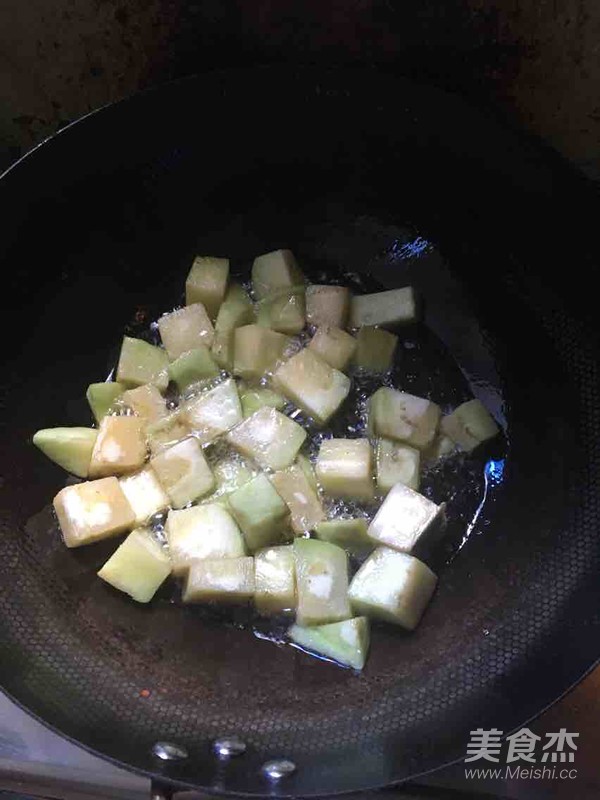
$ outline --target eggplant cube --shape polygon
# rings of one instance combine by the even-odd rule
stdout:
[[[139,417],[147,424],[151,424],[157,422],[167,415],[166,402],[157,387],[151,384],[147,384],[136,388],[125,391],[122,396],[123,402]]]
[[[441,428],[443,433],[464,450],[471,451],[481,443],[497,435],[499,428],[483,404],[477,399],[473,399],[462,404],[449,415],[442,419]]]
[[[309,285],[306,290],[306,310],[307,322],[311,325],[317,327],[323,326],[337,328],[344,328],[347,321],[351,296],[348,287],[327,285]]]
[[[170,502],[168,497],[151,468],[147,467],[137,473],[120,479],[120,486],[135,514],[135,524],[141,526],[145,524],[152,515],[167,508]]]
[[[260,387],[261,388],[247,389],[241,396],[242,411],[244,418],[247,418],[262,408],[269,407],[280,410],[286,405],[286,399],[279,394],[269,389]]]
[[[203,304],[195,303],[162,316],[158,321],[158,326],[163,344],[168,354],[169,359],[173,361],[183,354],[202,345],[210,348],[214,338],[214,328]]]
[[[380,328],[370,327],[361,327],[358,332],[356,339],[356,350],[354,356],[354,365],[363,369],[376,372],[385,372],[392,368],[396,349],[398,341],[398,337],[391,333]]]
[[[214,489],[215,483],[214,477],[200,446],[194,438],[188,438],[162,451],[151,459],[150,464],[175,508],[180,508],[201,497],[208,494]]]
[[[234,559],[246,555],[243,536],[231,515],[219,504],[211,503],[169,512],[165,527],[174,574],[183,576],[193,561],[201,559]]]
[[[166,351],[142,340],[125,336],[123,340],[117,370],[117,381],[126,387],[131,388],[147,384],[152,384],[162,391],[168,387],[168,355]]]
[[[233,379],[228,379],[212,389],[198,396],[188,403],[182,411],[182,415],[198,442],[202,445],[207,445],[242,422],[242,411],[236,384]]]
[[[135,523],[135,515],[116,478],[110,477],[65,487],[54,498],[54,506],[66,546],[71,548],[93,543],[122,533],[132,528]]]
[[[292,545],[285,545],[265,549],[255,554],[255,603],[259,613],[267,616],[291,611],[296,608],[296,590],[294,554]]]
[[[340,371],[345,371],[353,357],[356,349],[357,341],[355,338],[345,331],[335,327],[321,326],[315,333],[308,346],[313,351],[332,367]]]
[[[370,637],[369,622],[366,617],[356,617],[345,621],[310,627],[305,627],[295,624],[289,629],[288,634],[292,642],[306,650],[357,670],[361,670],[365,664],[369,648]]]
[[[90,428],[72,427],[74,428],[56,428],[39,430],[33,437],[33,444],[41,450],[47,457],[72,474],[83,478],[88,477],[92,455],[98,435],[98,431]]]
[[[374,550],[374,544],[367,534],[368,520],[364,518],[338,518],[319,522],[315,529],[316,536],[321,540],[329,542],[345,549],[355,556],[360,557]]]
[[[255,473],[236,455],[236,456],[223,459],[213,466],[213,471],[217,486],[216,492],[220,495],[228,495],[246,484],[254,477]]]
[[[368,530],[369,537],[377,544],[384,545],[402,552],[410,553],[422,539],[426,533],[438,532],[444,521],[444,505],[439,506],[405,485],[398,483],[390,491],[371,523]]]
[[[417,309],[414,291],[411,286],[398,289],[390,290],[372,294],[354,296],[351,301],[349,326],[355,328],[365,326],[389,326],[414,322],[417,316]]]
[[[211,352],[213,358],[220,368],[229,372],[233,372],[234,366],[234,340],[235,332],[233,328],[228,330],[215,331]]]
[[[349,594],[352,607],[355,613],[397,624],[409,630],[413,630],[417,626],[437,584],[437,576],[422,562],[410,555],[382,547],[375,550],[364,563],[353,578],[350,585]]]
[[[194,561],[191,565],[186,580],[182,599],[184,603],[192,603],[215,602],[221,604],[246,604],[253,598],[255,590],[254,559],[250,556],[226,559]]]
[[[301,469],[312,490],[318,495],[319,488],[314,467],[309,458],[301,452],[296,459],[296,463]]]
[[[373,467],[372,449],[370,443],[367,439],[329,439],[322,442],[316,464],[316,472],[318,480],[324,492],[332,497],[343,498],[360,501],[369,501],[374,498]]]
[[[248,549],[252,552],[261,548],[284,541],[289,529],[289,515],[287,507],[268,479],[264,474],[260,474],[230,494],[228,499],[231,512],[243,533]]]
[[[295,464],[285,470],[278,471],[271,477],[271,481],[277,492],[288,507],[291,514],[291,525],[295,534],[300,535],[312,530],[326,516],[317,491],[311,485],[301,466]]]
[[[305,348],[279,367],[274,374],[273,381],[275,388],[295,403],[301,409],[319,424],[324,425],[341,406],[350,391],[350,381],[346,375],[333,368],[310,349]]]
[[[290,250],[282,249],[264,254],[255,258],[252,267],[252,280],[254,293],[257,299],[261,300],[267,297],[275,291],[304,283],[304,277],[298,266],[295,258]]]
[[[169,366],[169,373],[170,377],[176,384],[180,392],[182,392],[194,383],[207,380],[218,376],[220,371],[219,367],[213,358],[209,349],[203,345],[198,346],[198,347],[183,354],[173,361]]]
[[[253,303],[244,289],[239,284],[232,284],[227,293],[218,313],[215,325],[215,335],[212,348],[213,356],[221,368],[232,371],[234,363],[234,328],[254,323],[254,310]]]
[[[273,370],[284,357],[285,352],[290,343],[289,337],[258,325],[253,324],[236,328],[234,334],[234,374],[246,380],[260,380],[266,374]]]
[[[110,475],[121,475],[141,468],[146,458],[147,451],[143,423],[139,418],[132,416],[106,416],[101,421],[90,464],[89,473],[90,477],[104,477]]]
[[[439,432],[432,443],[422,454],[423,459],[426,464],[432,464],[456,452],[457,448],[456,444],[447,436],[443,432]],[[444,418],[442,417],[439,428],[443,429],[444,425]]]
[[[116,382],[104,382],[90,384],[86,392],[86,397],[95,419],[98,424],[104,416],[109,413],[113,406],[121,396],[126,388],[123,384]]]
[[[439,406],[429,400],[386,387],[382,387],[370,397],[368,414],[370,431],[372,435],[406,443],[419,449],[426,449],[433,441],[437,432],[441,413]]]
[[[241,285],[233,283],[229,288],[216,318],[215,327],[215,332],[229,331],[246,324],[250,324],[254,318],[254,308],[253,303],[244,288]]]
[[[138,602],[145,603],[150,601],[158,589],[171,573],[171,562],[167,551],[153,537],[147,529],[139,528],[132,531],[98,573],[99,577],[117,589],[129,595]]]
[[[211,320],[215,319],[225,296],[229,273],[229,259],[224,258],[196,256],[186,280],[186,305],[189,306],[200,302],[205,308]]]
[[[227,439],[230,444],[245,456],[251,458],[264,469],[278,470],[286,468],[292,464],[307,435],[305,430],[299,425],[275,409],[269,408],[262,408],[227,434]]]
[[[311,539],[298,538],[293,543],[296,570],[297,590],[297,623],[301,625],[316,625],[344,620],[352,616],[348,598],[348,557],[344,550],[330,543]]]
[[[156,455],[163,450],[176,444],[190,435],[190,431],[183,417],[179,411],[175,411],[170,413],[164,418],[146,428],[146,436],[152,455]]]
[[[396,483],[401,483],[416,491],[418,490],[420,481],[420,464],[421,456],[420,451],[407,445],[402,445],[387,439],[380,439],[377,444],[376,459],[377,485],[379,490],[386,495]]]
[[[304,286],[278,290],[258,303],[257,324],[284,334],[293,335],[300,333],[306,325],[305,312],[305,293]]]

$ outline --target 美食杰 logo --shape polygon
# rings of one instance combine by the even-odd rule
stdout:
[[[477,767],[465,767],[465,777],[481,779],[513,779],[517,778],[536,779],[574,779],[577,775],[577,770],[569,765],[574,764],[579,733],[570,732],[563,728],[558,731],[540,736],[525,727],[503,739],[503,731],[495,728],[489,729],[478,728],[471,731],[465,759],[465,765],[479,762]],[[493,767],[484,766],[485,761],[504,766]]]

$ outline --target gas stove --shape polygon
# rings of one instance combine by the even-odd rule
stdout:
[[[483,770],[497,766],[487,762],[452,765],[401,787],[370,793],[370,800],[376,800],[376,794],[401,800],[416,800],[423,798],[446,800],[472,800],[478,798],[506,798],[512,800],[558,800],[575,797],[579,800],[596,800],[600,795],[600,734],[597,723],[600,712],[600,668],[597,668],[579,685],[528,727],[531,732],[543,738],[562,729],[578,734],[576,750],[563,778],[550,776],[550,768],[539,778],[528,776],[521,770],[519,777],[506,775],[505,766],[500,767],[504,774],[499,778],[480,772],[477,777],[465,777],[465,768],[471,767]],[[49,730],[0,693],[0,798],[3,792],[59,800],[92,800],[103,798],[118,800],[149,800],[156,792],[149,779],[120,768],[93,755]],[[187,800],[192,800],[191,793],[186,793]]]

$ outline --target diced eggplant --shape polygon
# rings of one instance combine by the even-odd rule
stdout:
[[[163,450],[176,444],[186,438],[190,435],[190,431],[182,415],[178,410],[170,413],[163,419],[158,422],[148,426],[146,430],[147,439],[152,455],[156,455]]]
[[[228,495],[249,482],[253,478],[255,474],[251,468],[235,455],[224,459],[215,464],[213,470],[216,482],[216,493],[220,496]]]
[[[306,289],[306,315],[308,324],[317,327],[345,328],[348,317],[351,296],[348,287],[325,285],[309,285]]]
[[[424,463],[431,464],[457,452],[457,446],[450,438],[440,431],[436,436],[431,445],[423,451],[422,456]],[[439,426],[443,426],[443,416]]]
[[[228,500],[232,515],[241,529],[250,552],[285,541],[289,534],[289,514],[287,506],[264,474],[260,474],[228,496]]]
[[[329,439],[322,442],[316,464],[316,470],[317,478],[324,492],[333,497],[368,502],[374,498],[373,465],[372,449],[368,439]]]
[[[158,388],[154,385],[148,384],[136,388],[125,391],[122,396],[122,401],[146,424],[152,424],[159,421],[167,415],[166,403]]]
[[[121,475],[140,469],[146,459],[147,451],[143,422],[136,416],[105,416],[100,423],[97,437],[92,454],[89,470],[90,477],[98,478],[113,475]]]
[[[165,528],[174,575],[184,575],[195,560],[234,559],[246,555],[244,539],[234,519],[220,504],[203,504],[184,509],[169,512]]]
[[[350,315],[349,326],[355,328],[366,326],[387,326],[410,323],[415,321],[417,316],[417,309],[415,296],[413,288],[409,286],[399,289],[390,290],[372,294],[353,296],[350,305]]]
[[[90,384],[86,392],[86,397],[97,424],[106,415],[121,396],[126,388],[123,384],[116,382],[103,382]]]
[[[299,425],[275,409],[269,408],[263,408],[254,414],[228,433],[227,438],[228,442],[243,455],[252,459],[264,469],[278,470],[283,469],[291,465],[295,459],[301,446],[306,438],[306,431]]]
[[[407,445],[400,444],[388,439],[378,439],[376,455],[376,464],[377,486],[381,493],[387,494],[395,484],[401,483],[417,491],[420,483],[420,462],[421,456],[420,451]]]
[[[286,545],[265,549],[255,554],[255,603],[259,613],[267,616],[295,610],[296,606],[296,587],[294,554],[292,545]]]
[[[385,438],[406,443],[421,450],[427,448],[433,441],[437,432],[441,413],[439,406],[429,400],[387,387],[381,387],[370,397],[368,414],[370,431],[373,436]]]
[[[304,277],[298,266],[295,258],[290,250],[282,249],[263,254],[254,259],[252,270],[253,291],[257,299],[261,300],[267,297],[275,291],[304,283]]]
[[[163,450],[151,459],[150,464],[175,508],[180,508],[193,501],[209,493],[214,489],[215,483],[214,477],[200,446],[194,438],[187,438],[175,445]]]
[[[289,629],[288,634],[292,642],[306,650],[357,670],[362,670],[366,662],[369,648],[370,636],[369,623],[367,617],[356,617],[345,621],[310,627],[306,627],[296,624]]]
[[[220,371],[219,367],[213,358],[210,351],[206,346],[202,345],[181,355],[169,365],[169,373],[171,380],[175,382],[180,392],[182,392],[189,386],[194,383],[207,380],[218,376]]]
[[[348,598],[348,557],[344,550],[330,543],[311,539],[297,538],[293,545],[296,570],[297,590],[297,616],[296,620],[299,625],[317,625],[349,619],[352,615]]]
[[[273,386],[291,400],[319,424],[324,425],[339,408],[349,393],[350,382],[347,376],[332,367],[311,350],[305,348],[279,367],[273,375]]]
[[[215,331],[211,352],[212,356],[220,368],[229,372],[233,372],[234,364],[234,338],[235,332],[233,328],[229,330]]]
[[[342,547],[353,555],[359,557],[366,555],[374,549],[374,544],[367,534],[368,520],[364,518],[338,518],[319,522],[315,529],[316,536],[320,539]]]
[[[115,476],[98,480],[67,486],[56,495],[53,502],[66,546],[71,548],[93,543],[122,533],[132,528],[135,523],[135,515]]]
[[[308,346],[313,351],[319,355],[324,361],[332,367],[340,371],[345,371],[351,361],[356,349],[357,340],[347,332],[339,328],[322,326],[315,333]]]
[[[462,404],[447,416],[443,417],[441,424],[441,431],[464,450],[471,451],[481,443],[496,436],[499,431],[498,426],[483,404],[477,399],[473,399]]]
[[[272,371],[284,357],[285,352],[290,343],[290,338],[284,335],[258,325],[253,324],[236,328],[234,332],[234,374],[246,380],[260,380],[266,374]]]
[[[229,287],[216,319],[215,326],[215,331],[221,331],[232,330],[243,325],[252,323],[254,319],[254,307],[253,303],[245,289],[240,285],[234,283]]]
[[[411,553],[418,543],[422,545],[424,536],[438,534],[443,526],[444,520],[444,505],[439,506],[405,485],[398,483],[390,491],[371,523],[368,530],[369,537],[377,544],[384,545],[402,552]]]
[[[257,308],[257,324],[284,334],[293,335],[300,333],[306,325],[305,310],[305,286],[277,290],[259,302]]]
[[[187,425],[201,445],[209,444],[241,422],[243,418],[240,401],[235,381],[229,378],[212,389],[194,398],[183,408],[181,413]]]
[[[301,466],[295,464],[288,468],[277,472],[271,476],[271,481],[276,490],[287,506],[291,514],[291,523],[293,532],[298,535],[311,531],[326,516],[317,491],[310,484]]]
[[[47,457],[72,474],[82,478],[88,477],[91,459],[98,433],[95,429],[79,427],[63,428],[42,429],[33,436],[33,444],[41,450]]]
[[[120,479],[120,486],[135,514],[135,524],[142,527],[152,515],[167,508],[169,504],[169,498],[163,489],[152,468],[147,467],[134,474]]]
[[[302,471],[309,485],[314,492],[318,494],[318,484],[314,467],[309,458],[305,454],[299,453],[295,463],[302,469]]]
[[[150,344],[142,340],[124,336],[118,364],[116,377],[118,382],[129,388],[149,384],[155,385],[159,390],[164,391],[168,385],[168,356],[165,350]]]
[[[285,406],[286,402],[285,398],[281,395],[267,388],[260,387],[258,388],[247,388],[241,395],[241,402],[243,417],[247,418],[262,408],[267,407],[273,408],[280,410]]]
[[[205,308],[211,320],[215,320],[226,293],[229,271],[229,259],[223,258],[197,256],[194,260],[186,281],[186,305],[190,306],[200,302]]]
[[[356,337],[356,348],[353,361],[356,366],[369,371],[384,372],[392,368],[396,349],[398,341],[398,337],[384,329],[372,327],[360,327]]]
[[[203,303],[195,303],[162,316],[158,321],[158,326],[163,344],[170,360],[173,361],[186,352],[196,349],[201,345],[211,348],[214,337],[214,329]]]
[[[98,573],[99,577],[115,588],[127,594],[138,602],[145,603],[150,601],[158,589],[171,573],[171,562],[167,552],[153,537],[147,529],[139,528],[132,531]]]
[[[417,626],[437,584],[437,576],[422,562],[410,555],[386,548],[381,546],[373,552],[355,575],[350,584],[349,595],[352,607],[355,613],[397,624],[412,631]]]
[[[241,557],[239,558],[194,561],[191,565],[186,580],[182,599],[184,603],[193,603],[214,602],[222,604],[243,604],[248,602],[253,598],[255,590],[254,561],[253,557]]]
[[[254,310],[253,303],[244,289],[239,284],[232,284],[227,293],[218,314],[215,325],[215,335],[212,348],[213,356],[221,368],[232,371],[234,363],[234,328],[254,323]]]

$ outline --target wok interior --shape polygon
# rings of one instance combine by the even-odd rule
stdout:
[[[10,353],[4,394],[5,430],[0,536],[3,543],[1,677],[7,692],[62,732],[112,758],[146,770],[162,769],[175,780],[234,791],[264,792],[256,767],[269,756],[293,757],[301,769],[280,791],[306,794],[355,789],[397,780],[464,754],[468,731],[476,726],[514,728],[590,664],[590,651],[579,645],[585,634],[568,622],[589,612],[597,526],[565,529],[565,513],[573,497],[582,498],[582,414],[566,355],[541,326],[530,274],[511,264],[488,235],[494,224],[468,194],[459,209],[447,204],[447,180],[468,166],[468,157],[428,141],[417,146],[409,133],[342,137],[343,123],[331,121],[318,148],[311,127],[320,114],[306,101],[307,118],[269,153],[270,138],[257,145],[262,125],[229,161],[226,142],[213,151],[222,163],[222,180],[214,179],[203,144],[177,143],[177,126],[151,157],[128,160],[123,152],[112,169],[65,183],[48,199],[30,203],[9,249],[10,265],[18,276],[8,317],[18,332],[18,348]],[[65,481],[59,470],[44,462],[27,442],[35,429],[54,424],[87,424],[84,387],[109,372],[123,327],[135,335],[162,311],[175,306],[190,257],[196,252],[230,256],[241,273],[256,253],[288,245],[314,277],[355,274],[355,282],[387,288],[413,283],[423,292],[428,332],[417,333],[423,353],[440,363],[430,389],[442,380],[449,405],[468,397],[468,378],[507,425],[509,451],[497,442],[475,458],[469,490],[459,502],[449,544],[455,547],[481,501],[483,466],[506,455],[502,485],[482,510],[468,543],[443,570],[434,602],[414,635],[377,625],[367,668],[361,676],[254,637],[252,631],[173,603],[167,591],[148,608],[134,604],[93,577],[115,543],[68,551],[63,547],[48,502]],[[209,755],[210,740],[228,734],[240,735],[249,745],[248,756],[223,768]],[[183,744],[193,756],[184,764],[157,765],[148,753],[157,740]],[[434,172],[445,158],[452,159],[438,175],[421,173],[426,149]],[[571,645],[578,653],[567,663],[563,653]]]

